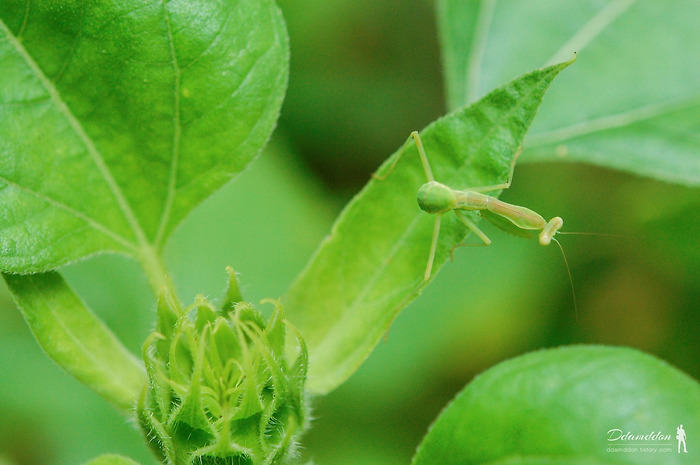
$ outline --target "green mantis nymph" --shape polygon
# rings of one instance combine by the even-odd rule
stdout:
[[[440,231],[442,215],[452,211],[463,224],[480,238],[484,245],[490,245],[491,241],[476,225],[464,215],[462,211],[479,211],[489,220],[488,214],[507,220],[508,225],[524,231],[539,231],[538,237],[541,245],[545,246],[550,244],[552,240],[558,243],[554,237],[563,225],[563,221],[559,216],[547,221],[539,214],[528,208],[507,203],[484,193],[509,188],[512,180],[516,160],[521,151],[517,153],[513,159],[507,182],[500,184],[476,187],[462,190],[453,189],[435,180],[430,166],[419,134],[415,131],[410,134],[417,147],[424,170],[428,181],[419,188],[417,195],[417,201],[420,208],[424,211],[435,215],[435,219],[430,249],[423,282],[427,281],[431,275]],[[494,221],[495,224],[503,229],[507,226]],[[453,248],[463,245],[482,245],[480,244],[457,244]],[[387,173],[391,171],[398,160],[398,157]]]

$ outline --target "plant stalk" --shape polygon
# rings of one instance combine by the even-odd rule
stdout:
[[[157,299],[162,294],[164,290],[168,292],[173,296],[178,296],[175,287],[171,279],[170,274],[161,256],[155,248],[149,244],[141,247],[139,257],[139,261],[148,279],[152,291]],[[183,311],[181,305],[178,299],[175,299],[179,311]]]

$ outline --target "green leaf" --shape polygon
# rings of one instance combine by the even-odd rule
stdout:
[[[92,389],[104,398],[124,410],[131,410],[147,381],[143,364],[126,349],[117,338],[69,287],[57,272],[49,272],[44,274],[26,275],[2,274],[35,338],[50,358],[78,380]]]
[[[448,106],[455,109],[475,100],[489,89],[507,80],[520,69],[556,62],[576,51],[579,55],[576,72],[553,88],[526,141],[523,161],[580,161],[691,186],[700,186],[700,136],[700,80],[690,77],[700,75],[700,49],[688,45],[700,42],[700,30],[697,26],[700,4],[693,0],[672,0],[661,3],[651,0],[614,0],[606,2],[482,1],[440,0],[438,10]]]
[[[93,253],[114,251],[131,254],[147,261],[162,248],[173,229],[191,209],[244,168],[263,148],[277,119],[288,77],[288,48],[286,31],[280,12],[272,0],[242,0],[235,2],[130,0],[97,2],[4,0],[0,5],[0,174],[0,267],[6,271],[23,273],[49,270]]]
[[[677,453],[676,428],[682,425],[687,435],[687,442],[700,437],[700,384],[683,373],[660,360],[632,349],[597,346],[578,346],[535,352],[500,364],[481,375],[465,388],[442,413],[431,427],[414,457],[413,465],[434,464],[571,464],[575,463],[608,464],[681,464],[700,463],[700,450],[688,447],[688,453]],[[657,433],[657,437],[625,438],[626,432],[633,436],[642,436]],[[645,447],[656,447],[657,453],[640,451]],[[637,448],[636,452],[617,450],[625,447]],[[658,451],[665,446],[669,451]]]
[[[322,393],[330,391],[353,373],[380,339],[399,310],[415,298],[426,266],[433,228],[434,217],[420,210],[416,204],[416,192],[427,181],[414,144],[409,143],[395,153],[380,170],[387,179],[373,179],[344,210],[305,270],[291,287],[284,301],[288,317],[300,330],[307,342],[310,355],[309,390]],[[556,75],[571,62],[567,62],[529,73],[494,91],[476,104],[453,113],[433,123],[422,132],[421,136],[436,179],[456,189],[496,184],[506,180],[513,156],[520,145],[546,90]],[[444,216],[433,272],[433,276],[448,257],[451,248],[466,236],[465,228],[452,213]],[[400,154],[401,158],[390,173],[388,168]]]
[[[129,458],[123,456],[111,454],[107,454],[98,457],[83,465],[140,465],[134,461]]]

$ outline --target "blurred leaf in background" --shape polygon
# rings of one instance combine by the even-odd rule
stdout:
[[[405,140],[410,131],[422,128],[445,112],[433,1],[422,0],[360,0],[351,2],[343,0],[280,0],[289,31],[292,54],[289,86],[279,124],[288,130],[288,134],[315,172],[319,172],[326,183],[352,193],[367,180],[367,176]],[[533,68],[520,68],[511,78]]]
[[[523,160],[550,160],[558,158],[592,163],[691,186],[700,186],[700,136],[700,80],[687,77],[700,75],[700,53],[688,44],[700,43],[700,31],[696,26],[700,5],[693,0],[674,0],[662,3],[651,0],[614,0],[603,2],[517,2],[440,0],[438,10],[449,108],[456,108],[475,100],[526,65],[533,67],[556,63],[569,56],[572,50],[579,52],[578,73],[551,92],[529,136]]]

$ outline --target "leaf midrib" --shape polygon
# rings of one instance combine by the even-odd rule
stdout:
[[[638,0],[616,0],[604,6],[584,24],[544,63],[542,67],[547,67],[567,60],[573,52],[580,52],[606,29],[613,22],[628,11]],[[463,104],[470,104],[478,100],[480,81],[482,70],[483,58],[497,0],[481,1],[472,37],[472,44],[467,61],[467,66],[464,72],[465,80],[464,87],[465,91]]]
[[[496,4],[496,0],[488,0],[480,2],[473,34],[471,50],[468,55],[467,66],[465,73],[466,79],[464,104],[470,104],[477,101],[479,96],[479,91],[481,71],[483,56],[485,52],[487,39],[492,21]]]
[[[30,278],[29,282],[33,290],[32,294],[40,299],[43,305],[49,312],[62,331],[80,352],[85,357],[92,362],[92,366],[99,367],[99,374],[102,375],[113,371],[109,366],[105,366],[103,362],[113,362],[116,360],[104,360],[98,357],[96,351],[85,345],[81,339],[75,334],[71,325],[67,323],[62,312],[56,310],[62,307],[61,305],[52,305],[52,300],[46,297],[45,293],[39,288],[34,280]],[[134,386],[130,383],[120,378],[116,382],[112,382],[109,386],[105,386],[104,392],[114,392],[116,388],[120,391],[130,391],[134,390]],[[134,367],[139,366],[139,361],[133,354],[121,346],[122,351],[119,355],[124,357],[131,361]],[[79,301],[84,311],[91,312],[83,301]],[[82,373],[87,375],[90,370],[81,370]],[[109,331],[106,327],[102,326],[100,329]],[[65,361],[57,361],[57,363],[65,363]],[[95,320],[100,324],[101,320]],[[117,401],[120,399],[112,399]]]
[[[595,14],[580,28],[545,62],[544,66],[549,66],[565,60],[573,52],[580,52],[606,29],[612,23],[629,10],[629,8],[638,0],[616,0],[605,5]]]
[[[143,247],[149,244],[145,234],[140,224],[120,187],[112,175],[101,153],[76,117],[62,99],[58,90],[52,82],[44,73],[28,52],[17,39],[2,20],[0,20],[0,28],[4,33],[13,49],[17,52],[41,83],[48,93],[51,101],[66,119],[73,130],[83,144],[113,196],[119,208],[137,240],[135,247]],[[64,205],[66,211],[75,212],[72,208]],[[84,215],[78,217],[84,220],[88,217]],[[56,206],[62,203],[54,200]],[[93,224],[99,222],[93,219]]]
[[[700,93],[673,102],[652,104],[631,109],[625,112],[600,117],[541,133],[528,138],[528,147],[530,148],[564,142],[571,139],[602,131],[624,127],[643,121],[691,108],[695,106],[700,106]]]

